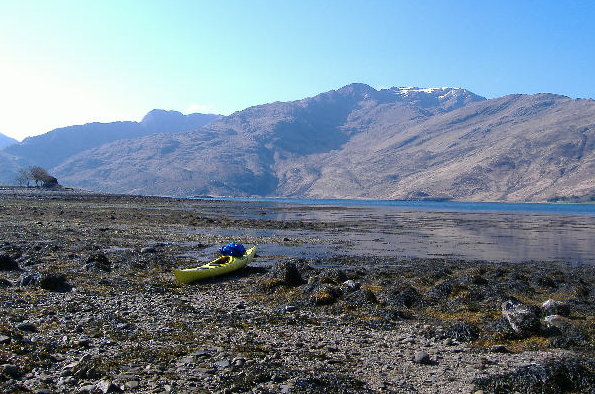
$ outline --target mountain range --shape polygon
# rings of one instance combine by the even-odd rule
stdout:
[[[45,167],[65,185],[109,192],[186,196],[199,195],[263,196],[327,198],[408,199],[447,199],[471,201],[541,201],[572,198],[591,199],[595,194],[595,100],[573,99],[555,94],[511,95],[488,100],[464,89],[399,87],[378,90],[364,84],[351,85],[293,102],[278,102],[251,107],[224,117],[213,115],[193,116],[164,111],[153,111],[141,122],[97,123],[54,130],[42,136],[34,137],[0,151],[0,182],[4,183],[17,166],[28,163]],[[207,120],[201,126],[189,121],[193,118]]]

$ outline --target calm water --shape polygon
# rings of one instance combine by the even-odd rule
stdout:
[[[531,204],[395,201],[256,199],[227,198],[223,199],[204,199],[212,202],[209,207],[210,214],[245,219],[284,221],[323,222],[329,224],[328,228],[317,230],[255,229],[204,229],[232,239],[251,237],[259,244],[262,255],[283,255],[327,258],[336,255],[419,257],[439,257],[517,262],[530,261],[560,261],[572,263],[595,265],[595,205],[581,204]],[[290,241],[278,242],[284,238]]]
[[[347,206],[382,207],[410,210],[477,212],[513,212],[588,215],[595,215],[595,204],[537,203],[509,203],[487,202],[464,202],[442,201],[412,201],[390,200],[360,200],[338,199],[303,199],[281,198],[247,198],[225,197],[219,197],[215,198],[195,198],[201,200],[235,201],[242,202],[267,202],[312,205]]]

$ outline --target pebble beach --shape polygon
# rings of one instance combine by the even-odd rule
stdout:
[[[510,262],[448,257],[407,257],[385,254],[336,253],[338,246],[328,239],[330,234],[349,231],[355,219],[339,220],[321,210],[320,220],[302,219],[299,207],[280,207],[288,214],[271,216],[251,203],[101,194],[68,190],[49,191],[30,188],[0,190],[0,391],[8,393],[236,393],[531,393],[586,393],[594,391],[595,266],[561,261]],[[254,262],[235,273],[186,285],[175,281],[173,268],[188,268],[214,259],[217,248],[231,241],[258,247]],[[371,221],[365,231],[371,234],[381,231]],[[317,242],[329,247],[312,247]]]

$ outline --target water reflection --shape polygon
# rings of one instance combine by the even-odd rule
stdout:
[[[210,204],[210,214],[220,214],[237,219],[272,221],[269,229],[204,229],[209,232],[234,237],[256,237],[260,239],[262,253],[294,256],[321,257],[336,255],[362,255],[412,257],[443,257],[518,262],[534,260],[595,264],[595,217],[591,215],[561,215],[537,213],[432,211],[392,209],[385,207],[339,206],[312,206],[295,204],[263,202],[257,203],[220,202]],[[329,227],[304,230],[283,230],[281,223],[296,221],[311,223],[328,222]],[[306,240],[297,244],[290,242],[296,239]],[[289,242],[278,242],[285,237]]]

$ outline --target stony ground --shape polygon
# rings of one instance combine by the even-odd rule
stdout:
[[[223,213],[242,209],[240,204],[228,209],[219,202],[61,192],[8,191],[0,191],[0,390],[6,392],[68,393],[135,392],[218,392],[299,393],[322,392],[470,393],[483,392],[592,392],[594,388],[594,267],[551,263],[501,264],[472,261],[382,259],[382,264],[372,258],[338,257],[329,261],[298,259],[282,256],[258,256],[254,264],[235,274],[190,285],[177,284],[170,270],[175,267],[189,267],[197,262],[191,257],[198,251],[230,241],[215,230],[223,228],[246,229],[298,228],[315,233],[318,228],[341,228],[342,223],[260,220],[226,217]],[[249,246],[273,241],[251,235],[235,239]],[[512,299],[516,315],[501,306]],[[544,308],[540,306],[547,300],[560,301]]]

